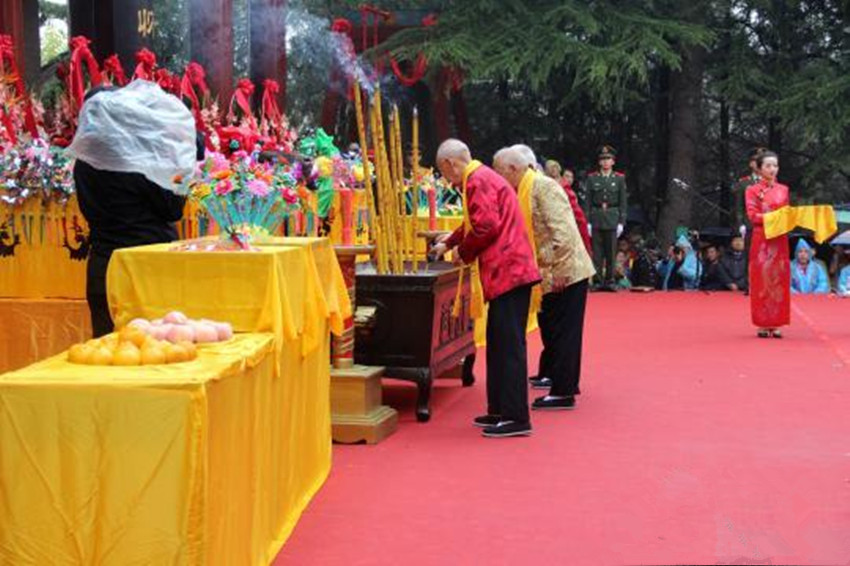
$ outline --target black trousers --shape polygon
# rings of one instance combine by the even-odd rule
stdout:
[[[544,349],[541,353],[539,376],[552,379],[550,395],[559,396],[579,395],[579,384],[581,373],[581,362],[584,320],[588,290],[588,279],[569,286],[561,292],[544,294],[542,304],[542,309],[537,315]]]
[[[87,267],[86,297],[90,312],[93,335],[96,338],[106,335],[114,331],[114,324],[109,309],[106,291],[106,273],[109,261],[111,255],[103,255],[92,252],[89,257]]]
[[[615,259],[617,247],[617,242],[616,231],[613,229],[598,229],[594,225],[592,236],[593,259],[597,273],[596,275],[597,281],[601,281],[607,284],[614,282]]]
[[[527,378],[527,352],[526,333],[531,287],[525,286],[513,290],[490,301],[487,322],[486,334],[487,390],[488,414],[501,416],[503,420],[510,420],[524,423],[529,421]]]

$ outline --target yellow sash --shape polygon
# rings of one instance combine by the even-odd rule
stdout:
[[[484,315],[484,298],[483,289],[480,278],[480,273],[478,261],[476,258],[472,263],[470,269],[471,302],[470,311],[472,319],[477,319]],[[462,188],[463,218],[464,234],[471,232],[472,228],[468,208],[467,181],[469,176],[483,164],[477,160],[472,160],[464,170],[462,178]],[[461,269],[455,300],[452,313],[454,317],[460,316],[462,297],[463,281],[465,269]]]
[[[805,206],[785,206],[764,215],[764,229],[766,238],[773,238],[790,232],[796,227],[806,228],[815,232],[815,241],[821,244],[838,230],[833,207],[829,205],[807,205]]]
[[[532,198],[533,186],[537,173],[529,169],[523,176],[518,187],[518,199],[527,230],[529,239],[533,253],[535,267],[537,267],[537,249],[534,231],[533,221]],[[539,312],[542,305],[542,289],[539,283],[532,288],[529,309],[529,317],[534,317]]]

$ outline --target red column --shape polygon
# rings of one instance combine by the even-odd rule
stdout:
[[[250,36],[251,40],[250,55],[251,78],[258,89],[262,89],[263,81],[268,78],[277,81],[281,88],[278,98],[278,103],[285,112],[287,73],[286,42],[286,28],[287,0],[251,0],[250,9]],[[258,106],[261,98],[259,94],[254,98]]]
[[[0,5],[0,32],[13,36],[15,40],[17,53],[21,53],[23,48],[23,30],[24,26],[23,17],[23,5],[22,0],[4,0]],[[19,61],[19,66],[23,63]]]
[[[202,64],[207,72],[207,81],[212,91],[218,93],[221,104],[227,104],[233,92],[233,56],[234,48],[232,6],[232,0],[190,0],[189,8],[190,24],[191,59]]]
[[[24,0],[0,0],[0,34],[10,35],[14,38],[16,57],[18,66],[25,79],[31,73],[36,74],[40,69],[40,64],[38,28],[38,12],[37,3]]]

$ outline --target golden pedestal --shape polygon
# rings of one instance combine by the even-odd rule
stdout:
[[[331,416],[333,441],[341,443],[356,443],[364,441],[368,444],[376,444],[389,436],[396,431],[398,423],[398,414],[393,408],[381,405],[382,397],[381,379],[385,368],[379,367],[356,365],[350,368],[331,368]]]
[[[384,372],[384,367],[354,365],[354,323],[353,315],[346,321],[343,336],[333,338],[332,343],[331,393],[332,435],[334,441],[341,443],[356,443],[364,441],[368,444],[376,444],[391,435],[397,429],[398,415],[394,409],[381,405],[382,397],[381,378]],[[372,253],[375,246],[335,246],[335,251],[345,280],[353,310],[355,310],[355,267],[357,255]]]

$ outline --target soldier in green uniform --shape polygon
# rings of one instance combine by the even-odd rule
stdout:
[[[599,170],[589,174],[583,183],[581,192],[583,201],[582,206],[589,214],[589,229],[592,239],[593,257],[597,274],[606,288],[614,288],[615,266],[614,262],[617,245],[617,239],[621,235],[626,222],[627,210],[627,189],[624,175],[613,170],[615,155],[614,149],[606,145],[601,148],[598,157]]]

